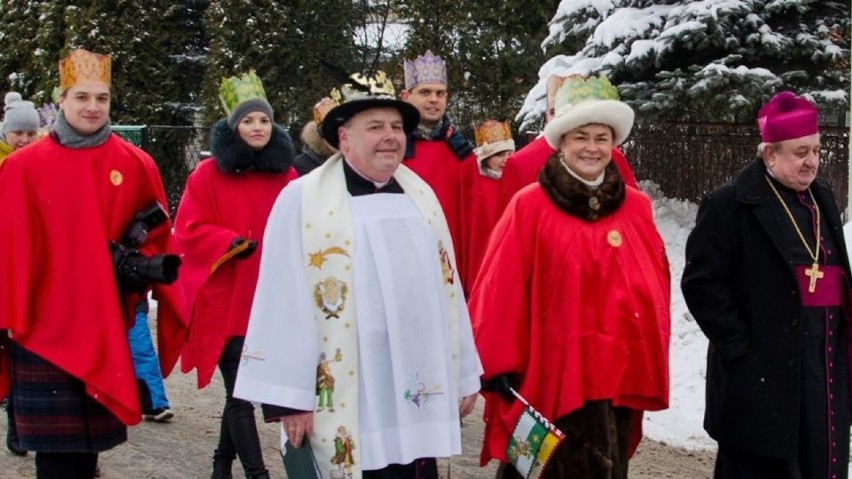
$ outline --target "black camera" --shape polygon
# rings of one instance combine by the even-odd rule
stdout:
[[[144,293],[150,284],[169,284],[175,281],[178,275],[178,268],[181,263],[179,256],[174,254],[159,254],[152,256],[146,256],[138,250],[146,241],[150,231],[167,220],[168,215],[158,201],[136,213],[132,222],[125,231],[120,244],[111,240],[109,247],[119,288],[126,291]]]

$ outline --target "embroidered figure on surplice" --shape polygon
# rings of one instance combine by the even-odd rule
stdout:
[[[318,397],[318,403],[316,411],[321,412],[327,407],[330,412],[334,412],[333,403],[333,396],[335,380],[325,353],[321,353],[317,367],[317,372],[316,393]]]
[[[339,318],[339,314],[344,310],[348,288],[345,282],[333,277],[329,277],[316,284],[314,291],[314,298],[316,306],[321,309],[326,316],[325,319],[335,318]]]
[[[337,434],[334,439],[335,454],[331,459],[331,463],[338,466],[337,471],[341,473],[340,478],[353,479],[352,468],[354,463],[353,452],[355,448],[354,442],[350,434],[344,426],[339,426],[337,430]]]
[[[449,255],[443,244],[440,240],[438,243],[439,253],[441,261],[441,267],[443,275],[443,279],[445,284],[454,284],[454,278],[455,272],[451,263]]]

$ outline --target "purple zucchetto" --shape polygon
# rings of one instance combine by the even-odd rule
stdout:
[[[818,132],[818,112],[815,106],[808,100],[789,91],[785,91],[777,94],[761,107],[758,114],[758,124],[762,141],[766,143],[776,143],[811,135]]]
[[[447,85],[447,72],[446,65],[440,57],[435,55],[429,50],[424,54],[419,56],[414,60],[404,60],[404,71],[405,89],[410,91],[418,85],[426,83],[435,83]]]

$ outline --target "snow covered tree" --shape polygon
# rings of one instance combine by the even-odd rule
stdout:
[[[543,115],[546,78],[551,74],[607,75],[618,86],[623,98],[636,109],[639,120],[655,119],[697,121],[753,122],[760,105],[773,94],[786,88],[811,97],[824,112],[848,111],[850,6],[848,2],[819,0],[562,0],[551,23],[550,34],[542,45],[547,50],[574,51],[571,55],[553,55],[539,71],[539,82],[529,93],[519,116],[527,127],[537,124]]]

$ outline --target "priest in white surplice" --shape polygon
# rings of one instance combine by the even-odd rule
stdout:
[[[309,439],[322,478],[409,479],[438,479],[435,458],[461,454],[460,419],[473,409],[482,373],[458,276],[451,240],[441,207],[429,186],[401,164],[408,134],[419,123],[419,114],[413,106],[395,99],[393,87],[382,71],[367,75],[355,74],[332,96],[339,104],[328,113],[322,125],[323,138],[341,151],[308,175],[287,185],[277,200],[268,220],[258,282],[234,396],[264,404],[267,419],[282,421],[282,444],[287,437],[295,447]]]

